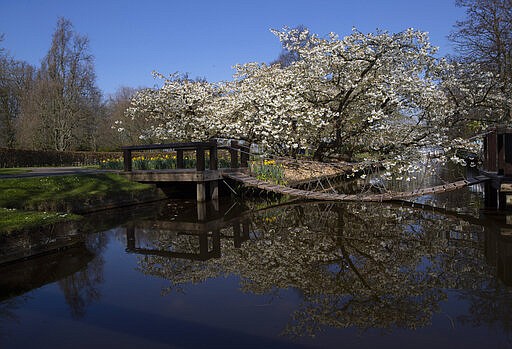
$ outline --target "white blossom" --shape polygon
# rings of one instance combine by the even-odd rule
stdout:
[[[287,67],[254,62],[237,65],[233,80],[215,84],[202,81],[193,81],[176,74],[167,77],[154,73],[165,81],[161,89],[148,89],[138,92],[126,114],[134,118],[145,118],[153,121],[141,138],[178,141],[205,140],[212,137],[235,138],[257,143],[273,152],[288,155],[299,149],[310,149],[321,155],[335,153],[352,157],[356,154],[363,154],[366,161],[379,161],[387,170],[386,177],[396,173],[398,178],[417,170],[423,149],[438,149],[442,160],[450,159],[451,153],[460,149],[475,150],[479,144],[460,138],[454,138],[449,124],[454,115],[463,112],[448,91],[457,84],[456,75],[447,73],[454,67],[444,60],[436,57],[437,48],[432,46],[426,33],[411,29],[395,34],[384,32],[364,34],[354,29],[351,35],[341,38],[332,32],[326,39],[304,30],[285,29],[272,31],[288,50],[297,52],[299,59]],[[486,89],[489,77],[482,74],[477,89]],[[463,163],[459,158],[451,157],[454,162]],[[471,93],[465,90],[460,93]]]

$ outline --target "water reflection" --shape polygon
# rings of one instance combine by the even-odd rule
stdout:
[[[19,318],[16,314],[16,310],[23,305],[26,301],[26,297],[22,296],[20,297],[12,298],[0,301],[0,338],[6,335],[3,330],[4,325],[11,322],[19,322]]]
[[[480,218],[487,224],[484,226],[485,236],[485,255],[487,263],[496,269],[498,277],[502,281],[508,286],[512,286],[512,232],[511,215],[498,215],[490,213],[482,214]]]
[[[164,280],[162,307],[187,286],[199,284],[206,285],[210,279],[219,280],[226,276],[235,276],[241,291],[248,295],[274,295],[280,298],[286,290],[292,290],[300,299],[291,311],[282,333],[292,337],[312,336],[328,328],[380,329],[386,332],[429,327],[454,295],[469,306],[450,319],[452,325],[486,326],[507,333],[512,333],[512,227],[512,218],[479,209],[475,215],[415,204],[313,203],[295,202],[268,207],[267,203],[257,201],[202,207],[181,202],[167,202],[138,208],[113,217],[93,216],[80,227],[80,242],[65,250],[0,267],[0,320],[7,322],[16,317],[16,309],[23,306],[28,292],[55,282],[61,292],[73,319],[87,319],[88,308],[94,303],[109,309],[116,309],[110,304],[102,304],[102,297],[114,297],[104,285],[110,282],[105,273],[106,265],[121,259],[133,271]],[[144,282],[153,278],[138,279],[139,289],[146,290]],[[114,253],[111,246],[122,242],[122,248]],[[123,311],[150,319],[150,315]],[[133,259],[126,259],[122,249]]]
[[[103,252],[108,242],[108,240],[105,234],[91,234],[86,237],[86,250],[95,257],[87,263],[87,267],[79,270],[72,274],[59,280],[58,284],[69,307],[72,317],[76,319],[85,316],[87,307],[94,302],[102,298],[98,287],[104,282],[103,271],[104,263]]]
[[[290,322],[284,333],[292,335],[314,334],[324,327],[347,327],[392,329],[397,328],[415,329],[430,324],[432,316],[439,311],[441,302],[446,301],[448,289],[462,290],[468,301],[486,314],[472,313],[459,321],[467,322],[484,321],[493,315],[477,304],[486,300],[485,294],[504,292],[510,296],[510,291],[495,279],[495,265],[505,281],[510,278],[510,268],[503,259],[503,251],[509,251],[508,240],[492,240],[497,236],[496,227],[482,227],[457,216],[449,218],[438,213],[407,207],[353,203],[349,204],[297,204],[267,210],[251,211],[235,219],[201,222],[195,225],[165,222],[148,222],[127,228],[128,251],[141,253],[138,269],[144,273],[166,279],[170,282],[165,292],[171,292],[186,284],[203,282],[210,278],[233,274],[240,277],[240,286],[243,292],[254,294],[270,294],[280,289],[292,288],[301,294],[302,303],[290,317]],[[500,306],[512,311],[511,303],[504,302]],[[134,248],[136,244],[151,245],[151,248]],[[245,241],[237,243],[235,237],[241,235]],[[484,251],[491,256],[485,264]],[[497,250],[491,254],[490,244]]]
[[[221,257],[221,239],[227,239],[232,240],[235,247],[239,248],[243,242],[249,239],[250,221],[238,218],[226,221],[223,219],[218,219],[213,221],[193,223],[184,222],[146,221],[129,224],[126,228],[126,236],[127,252],[148,256],[158,256],[168,258],[179,258],[203,261]],[[230,228],[227,236],[226,226]],[[223,229],[223,234],[219,231]]]
[[[104,259],[103,254],[109,241],[108,236],[103,230],[118,226],[122,222],[131,217],[147,215],[147,208],[142,208],[141,212],[133,211],[127,211],[122,213],[118,210],[113,210],[108,213],[98,213],[89,215],[85,221],[55,224],[43,229],[37,229],[9,234],[0,234],[0,304],[2,308],[14,310],[20,306],[20,300],[24,299],[30,292],[49,284],[57,283],[69,308],[70,313],[73,318],[80,318],[84,316],[89,305],[100,299],[99,286],[104,282],[103,273]],[[7,316],[0,311],[0,318]]]
[[[0,302],[2,302],[27,293],[50,283],[57,282],[69,307],[71,314],[74,318],[79,318],[85,315],[85,311],[88,305],[99,298],[98,285],[103,282],[103,258],[101,254],[104,243],[97,245],[94,240],[101,240],[102,234],[86,238],[86,242],[73,245],[65,250],[38,256],[33,258],[0,266]],[[12,303],[9,308],[16,307]]]
[[[75,246],[61,253],[45,255],[40,257],[23,261],[10,265],[5,265],[0,268],[0,273],[2,277],[0,280],[0,301],[24,294],[43,285],[63,279],[73,275],[80,270],[86,269],[88,264],[95,256],[83,246]]]

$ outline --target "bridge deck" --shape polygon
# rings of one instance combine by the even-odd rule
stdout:
[[[488,178],[483,176],[471,179],[458,181],[432,187],[405,192],[391,192],[379,194],[369,194],[355,195],[339,194],[310,191],[292,188],[286,186],[274,184],[265,181],[259,180],[246,174],[238,172],[232,172],[230,173],[224,173],[224,177],[232,179],[242,183],[247,186],[282,194],[308,199],[331,201],[370,201],[377,202],[399,200],[411,197],[424,196],[422,195],[441,193],[456,190],[488,180]]]
[[[127,172],[122,172],[120,173],[132,181],[145,182],[207,182],[222,179],[222,173],[217,170],[210,170],[198,171],[195,169],[169,169],[165,170],[138,170]]]

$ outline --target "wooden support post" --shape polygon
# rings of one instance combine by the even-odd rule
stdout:
[[[207,206],[205,202],[199,202],[198,200],[197,205],[197,213],[198,221],[205,221],[207,216]]]
[[[198,203],[202,203],[206,201],[206,183],[204,182],[197,182],[196,187],[197,185],[197,201]]]
[[[210,162],[209,167],[210,170],[217,170],[218,168],[218,150],[216,145],[211,147],[210,146],[209,154],[209,158]]]
[[[204,260],[208,259],[208,236],[206,232],[202,232],[204,233],[200,233],[199,238],[200,257]]]
[[[212,198],[211,202],[213,210],[218,213],[219,211],[220,205],[219,207],[219,202],[218,198],[216,199],[214,199]]]
[[[212,252],[212,256],[215,258],[219,258],[221,255],[221,244],[220,231],[218,230],[214,230],[212,233],[212,245],[213,249]]]
[[[124,149],[123,152],[124,170],[124,171],[128,172],[132,171],[132,163],[131,150],[129,149]]]
[[[205,151],[204,147],[198,146],[196,149],[196,170],[199,171],[204,171],[205,169]]]
[[[240,248],[242,243],[241,238],[241,233],[240,224],[241,223],[237,222],[233,225],[234,241],[234,247],[236,248]]]
[[[249,240],[250,236],[250,221],[246,221],[242,222],[242,237],[244,241],[245,241]]]
[[[130,225],[126,229],[127,251],[128,250],[134,250],[135,248],[135,231],[134,227]]]
[[[240,167],[244,168],[248,167],[249,155],[250,149],[247,145],[243,144],[245,145],[240,146]]]
[[[184,164],[184,152],[182,149],[178,149],[176,150],[177,154],[177,160],[176,165],[177,169],[182,169],[185,167]]]
[[[231,168],[237,168],[239,167],[238,160],[238,142],[236,141],[232,141],[231,144],[231,148],[229,149],[231,160]]]
[[[209,182],[210,190],[210,198],[213,200],[218,200],[219,198],[219,188],[218,181],[216,180]]]

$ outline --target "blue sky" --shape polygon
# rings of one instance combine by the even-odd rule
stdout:
[[[59,16],[69,19],[78,33],[89,36],[90,50],[94,56],[98,87],[106,94],[113,93],[121,86],[139,87],[156,85],[151,75],[153,69],[165,75],[176,71],[189,73],[189,77],[203,77],[210,81],[230,80],[233,73],[232,66],[238,63],[253,62],[269,62],[276,58],[281,50],[280,43],[268,29],[272,28],[279,29],[285,26],[293,27],[302,24],[321,36],[333,31],[342,36],[350,34],[352,26],[364,32],[374,31],[378,28],[392,32],[398,32],[410,27],[429,32],[432,43],[440,47],[440,55],[454,53],[446,37],[452,29],[455,22],[464,18],[464,9],[455,7],[454,0],[307,0],[261,0],[257,1],[247,0],[189,0],[183,1],[147,0],[143,1],[97,0],[76,1],[72,0],[0,0],[0,33],[5,34],[5,40],[0,45],[16,58],[38,66],[50,46],[52,34]]]

